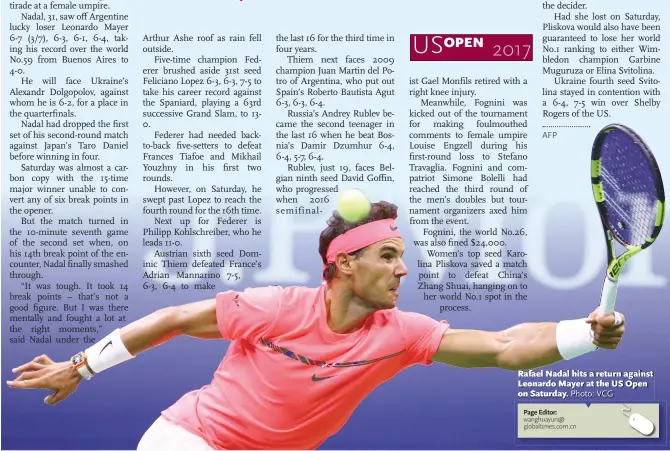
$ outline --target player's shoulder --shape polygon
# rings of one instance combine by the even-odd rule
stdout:
[[[449,323],[445,320],[438,320],[422,313],[411,311],[406,311],[396,308],[378,312],[376,313],[381,313],[375,321],[376,325],[383,325],[386,330],[392,330],[395,336],[401,336],[405,343],[405,346],[409,349],[427,337],[432,336],[439,331],[444,331],[449,328]]]
[[[292,286],[283,286],[279,288],[281,292],[279,304],[279,314],[274,324],[272,331],[273,336],[277,337],[287,334],[293,334],[297,331],[303,331],[312,330],[317,327],[320,322],[316,320],[322,313],[324,309],[322,303],[324,299],[324,291],[320,287]]]

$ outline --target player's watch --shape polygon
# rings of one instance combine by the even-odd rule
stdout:
[[[91,379],[94,373],[92,372],[87,363],[87,357],[84,352],[80,352],[71,357],[70,361],[74,367],[84,379],[89,380]]]

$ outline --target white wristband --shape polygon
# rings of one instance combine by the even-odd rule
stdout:
[[[121,339],[120,333],[120,329],[116,329],[115,331],[96,343],[85,351],[88,360],[88,364],[92,371],[97,374],[111,367],[131,359],[135,357],[129,353]]]
[[[556,341],[559,352],[565,361],[596,350],[597,346],[593,342],[593,338],[590,324],[586,323],[586,318],[583,319],[569,320],[559,322],[556,331]]]

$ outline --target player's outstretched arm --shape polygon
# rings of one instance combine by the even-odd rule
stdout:
[[[624,330],[624,317],[620,314],[599,317],[597,309],[587,318],[556,323],[524,323],[499,332],[449,329],[444,335],[437,351],[431,360],[460,367],[470,368],[495,367],[511,370],[523,370],[547,366],[562,360],[567,360],[594,350],[598,348],[615,349],[621,340]]]
[[[19,374],[14,380],[6,383],[13,388],[36,388],[52,390],[54,394],[45,398],[45,402],[52,405],[68,397],[77,387],[83,378],[89,378],[93,375],[132,358],[138,354],[157,346],[177,336],[186,335],[199,338],[210,339],[222,338],[217,322],[215,298],[179,306],[160,309],[120,329],[114,331],[83,352],[76,355],[69,361],[55,362],[45,355],[40,356],[14,369],[12,373]]]
[[[154,312],[120,329],[121,339],[128,352],[134,356],[178,336],[185,335],[197,338],[210,339],[221,339],[222,337],[218,326],[216,312],[216,298],[190,303],[179,306],[167,307]]]

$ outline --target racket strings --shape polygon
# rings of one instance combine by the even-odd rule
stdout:
[[[605,204],[616,212],[625,222],[617,223],[617,227],[623,230],[632,226],[639,225],[631,230],[631,241],[635,243],[640,243],[646,240],[650,231],[643,225],[648,224],[652,224],[655,219],[655,210],[649,206],[644,196],[634,195],[627,193],[617,186],[616,180],[611,177],[605,171],[601,174],[603,179],[611,184],[611,188],[616,192],[616,196],[611,196],[620,200],[620,202],[609,201]],[[630,205],[631,212],[627,211],[625,206],[619,204]]]
[[[604,169],[601,174],[603,181],[607,182],[610,186],[617,194],[616,198],[621,198],[625,192],[618,186],[615,179],[608,174]],[[632,223],[632,218],[624,208],[620,206],[615,202],[608,202],[610,197],[606,197],[606,202],[609,206],[616,210],[619,215],[629,223]]]
[[[606,209],[610,228],[623,242],[632,245],[641,245],[650,237],[655,225],[656,215],[656,203],[657,195],[652,172],[648,161],[641,150],[638,144],[625,134],[610,133],[608,141],[603,148],[603,154],[601,162],[601,176]]]

